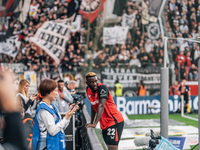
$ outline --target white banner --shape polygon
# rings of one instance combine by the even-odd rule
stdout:
[[[8,55],[12,57],[16,57],[16,56],[18,53],[19,48],[21,43],[22,42],[18,41],[18,36],[14,36],[10,37],[4,41],[0,42],[0,53],[2,53]]]
[[[148,7],[144,1],[142,1],[142,24],[146,25],[149,24],[149,20],[151,22],[157,22],[157,17],[149,15],[149,14],[148,10],[149,11]]]
[[[116,29],[117,31],[117,36],[116,43],[119,44],[125,44],[126,38],[127,38],[127,34],[129,29],[129,27],[114,27],[118,29]]]
[[[80,30],[81,26],[81,15],[77,15],[76,18],[76,20],[72,23],[71,32],[78,32],[76,31]]]
[[[112,27],[104,27],[103,32],[103,44],[106,45],[112,45],[116,44],[117,33],[116,29],[118,28]]]
[[[103,19],[105,23],[120,22],[121,18],[122,17],[120,17],[115,14],[113,14],[114,4],[115,4],[115,0],[108,0],[104,3],[103,18]]]
[[[14,73],[19,74],[23,73],[25,73],[23,72],[27,70],[27,66],[23,65],[25,64],[19,63],[0,63],[0,68],[1,66],[2,71],[9,70],[9,69],[13,71]]]
[[[113,27],[104,27],[103,32],[103,44],[106,45],[113,45],[117,43],[118,44],[124,44],[126,40],[128,31],[129,29],[129,27],[124,27],[117,26]]]
[[[58,64],[63,56],[65,50],[65,46],[68,40],[70,32],[71,26],[63,24],[64,23],[58,23],[51,21],[47,21],[38,29],[34,37],[30,38],[30,41],[34,42],[36,45],[40,47],[48,53],[55,61]]]
[[[124,13],[122,22],[122,26],[124,27],[128,26],[129,28],[133,28],[135,19],[135,15],[136,17],[135,13],[133,13],[130,15],[129,15],[125,13]]]
[[[29,10],[30,6],[31,0],[27,0],[23,1],[20,1],[20,2],[17,8],[16,8],[14,12],[18,12],[20,9],[21,12],[19,17],[18,17],[20,22],[24,23],[25,22],[28,15]],[[35,14],[37,13],[36,11]]]

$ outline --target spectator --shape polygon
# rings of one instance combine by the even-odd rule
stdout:
[[[146,94],[146,87],[143,82],[144,81],[140,81],[139,83],[138,94],[140,96],[145,96]]]
[[[34,122],[31,115],[27,113],[25,113],[25,111],[23,107],[21,107],[21,113],[23,121],[24,129],[25,136],[26,140],[26,148],[29,150],[31,150],[32,140],[32,136],[33,126]]]
[[[180,86],[176,80],[170,88],[170,95],[179,95],[179,86]]]
[[[186,75],[186,70],[184,65],[181,65],[180,68],[179,76],[180,75],[179,81],[180,79],[183,80],[181,79],[186,79],[187,77],[186,78],[187,73]]]
[[[120,83],[118,79],[115,81],[115,90],[114,88],[115,93],[115,97],[119,96],[123,96],[123,87]]]
[[[184,64],[186,60],[186,58],[183,51],[180,51],[180,52],[176,57],[175,61],[177,62],[177,66],[179,66],[184,65]]]
[[[74,104],[70,106],[69,110],[65,115],[63,119],[61,119],[61,117],[58,112],[56,108],[52,103],[52,101],[55,101],[58,94],[57,84],[56,81],[49,79],[45,79],[40,83],[39,87],[39,91],[40,93],[43,98],[37,109],[35,117],[33,131],[32,150],[41,149],[57,149],[61,150],[65,149],[65,144],[62,143],[65,142],[65,137],[64,130],[68,125],[70,121],[70,118],[73,114],[78,108],[78,104],[73,108]]]
[[[18,100],[22,103],[24,110],[25,108],[25,113],[27,113],[31,115],[32,115],[31,109],[30,106],[32,106],[34,102],[34,101],[37,97],[37,94],[34,95],[29,98],[28,90],[30,85],[30,82],[28,80],[24,79],[22,79],[21,81],[20,79],[18,90],[19,93],[17,95],[17,100]]]
[[[147,55],[144,55],[142,61],[141,62],[141,66],[142,68],[146,68],[146,67],[151,65],[150,60],[149,60]]]
[[[68,89],[66,90],[69,90],[71,94],[76,94],[76,91],[77,85],[76,81],[72,80],[70,80],[67,84],[66,88]]]
[[[184,112],[190,113],[190,109],[189,102],[191,99],[191,94],[190,87],[184,83],[186,83],[186,81],[187,80],[183,79],[180,85],[179,90],[179,95],[182,96],[183,96],[184,104]],[[181,98],[182,100],[182,97]]]
[[[67,112],[69,109],[69,104],[73,103],[73,98],[70,93],[65,87],[64,81],[62,80],[58,80],[58,95],[55,101],[52,102],[52,104],[54,104],[58,110],[58,112]]]
[[[17,100],[17,106],[16,103],[15,98],[16,94],[15,91],[14,80],[13,82],[14,77],[11,73],[5,72],[1,72],[1,77],[0,84],[1,86],[0,91],[0,95],[1,111],[3,111],[6,113],[5,116],[5,128],[3,129],[4,133],[3,137],[4,141],[4,145],[0,144],[0,149],[5,150],[26,150],[25,139],[22,121],[20,113],[20,109],[19,107],[20,105]]]
[[[198,57],[194,62],[195,66],[198,66],[198,62],[200,59],[200,52]]]
[[[186,54],[186,58],[185,65],[186,67],[190,67],[192,63],[191,52],[189,50]]]
[[[190,81],[197,81],[198,77],[198,70],[196,66],[194,65],[196,64],[192,64],[190,69],[189,70],[189,77]]]
[[[196,46],[195,49],[194,55],[194,59],[195,61],[198,57],[200,53],[200,47],[198,46]]]
[[[140,64],[139,58],[138,60],[136,55],[133,55],[132,58],[129,63],[129,67],[141,67],[141,62]]]

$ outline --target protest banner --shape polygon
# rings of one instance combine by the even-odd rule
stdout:
[[[117,35],[116,28],[112,27],[104,27],[103,30],[103,44],[106,45],[112,45],[116,44],[116,39]]]
[[[122,24],[123,28],[124,27],[128,26],[130,29],[133,28],[136,15],[137,14],[133,13],[130,15],[129,15],[125,13],[123,15]]]
[[[106,45],[122,44],[124,44],[126,40],[129,27],[128,29],[128,27],[124,27],[117,26],[113,27],[104,27],[103,32],[103,44]]]
[[[138,89],[139,85],[139,81],[143,81],[147,89],[147,92],[149,92],[151,96],[159,92],[160,90],[160,69],[159,67],[155,67],[143,68],[142,69],[138,68],[117,68],[105,67],[101,72],[101,79],[104,84],[106,84],[109,88],[109,89],[113,90],[115,85],[115,80],[116,82],[117,78],[122,85],[124,90],[123,89],[123,93],[126,93],[126,91],[132,92],[136,92]],[[136,94],[131,94],[134,95]]]
[[[65,50],[65,46],[67,42],[69,37],[70,31],[71,26],[63,24],[64,23],[59,23],[51,21],[47,21],[39,28],[34,36],[30,38],[30,41],[34,42],[34,43],[48,53],[55,61],[58,64],[63,56]]]
[[[118,44],[125,44],[127,38],[127,34],[129,29],[129,27],[121,27],[117,26],[119,27],[114,27],[118,29],[116,29],[117,33],[117,37],[116,42]]]

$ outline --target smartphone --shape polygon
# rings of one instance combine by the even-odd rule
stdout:
[[[77,101],[72,109],[77,105],[79,105],[77,104],[81,101]],[[73,104],[73,103],[72,102],[72,104]]]

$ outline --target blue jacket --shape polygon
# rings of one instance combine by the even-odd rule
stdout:
[[[52,109],[45,104],[43,103],[41,103],[37,109],[36,112],[34,123],[33,131],[32,146],[32,150],[37,150],[37,148],[38,142],[40,138],[40,134],[39,125],[37,117],[38,117],[38,113],[40,109],[44,109],[51,113],[55,118],[56,116],[55,124],[57,124],[58,123],[60,118],[59,117],[58,112],[56,108],[53,104],[51,104],[54,109]],[[61,132],[61,131],[54,136],[51,136],[48,132],[47,130],[47,150],[65,150],[66,145],[65,144],[65,134]]]

